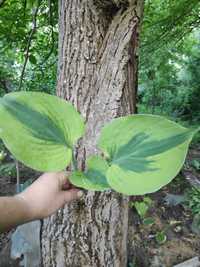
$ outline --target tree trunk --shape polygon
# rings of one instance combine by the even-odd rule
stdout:
[[[72,102],[84,117],[87,124],[86,136],[77,144],[77,156],[81,170],[85,168],[85,160],[89,155],[97,153],[96,144],[102,126],[116,117],[135,112],[136,106],[137,70],[137,55],[139,27],[143,8],[143,0],[60,0],[59,19],[59,59],[57,92],[59,96]],[[44,221],[42,231],[42,247],[43,263],[45,267],[62,267],[66,266],[73,267],[110,267],[122,267],[127,265],[127,258],[128,208],[128,198],[119,194],[111,192],[100,193],[88,192],[83,199],[65,207],[55,215]]]

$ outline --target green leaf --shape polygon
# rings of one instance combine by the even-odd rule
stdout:
[[[0,162],[4,160],[7,154],[7,152],[6,154],[3,150],[1,151],[0,152]]]
[[[149,206],[144,202],[135,202],[134,205],[139,215],[143,218],[144,218],[149,208]]]
[[[200,161],[196,159],[195,159],[191,161],[192,166],[197,170],[200,170]]]
[[[30,55],[29,57],[29,61],[34,65],[38,64],[37,63],[37,60],[35,56],[34,55]]]
[[[155,222],[154,218],[150,217],[148,217],[144,219],[143,222],[144,225],[153,225]]]
[[[84,173],[79,171],[73,172],[69,179],[70,179],[71,183],[78,187],[84,188],[89,190],[98,191],[103,191],[111,188],[107,182],[107,180],[105,174],[107,170],[108,166],[108,164],[105,160],[98,156],[93,156],[87,160],[87,171]]]
[[[162,244],[166,242],[167,238],[167,237],[164,232],[157,232],[156,235],[156,240],[158,244]]]
[[[149,207],[151,206],[153,202],[151,198],[149,197],[144,197],[143,200]]]
[[[99,146],[102,150],[107,158],[110,167],[107,169],[106,175],[108,182],[113,189],[127,195],[139,195],[154,192],[171,181],[178,173],[184,163],[189,144],[195,131],[189,130],[177,124],[162,117],[153,115],[132,115],[116,119],[103,128],[99,143]]]
[[[6,95],[0,99],[0,135],[6,146],[14,156],[28,166],[39,171],[59,171],[64,169],[70,162],[72,154],[72,148],[76,141],[84,134],[84,125],[83,120],[71,104],[57,97],[42,93],[34,92],[20,92],[16,93],[11,93]]]
[[[200,235],[200,214],[198,213],[193,217],[193,221],[191,227],[192,232],[198,235]],[[199,213],[199,210],[198,211]]]

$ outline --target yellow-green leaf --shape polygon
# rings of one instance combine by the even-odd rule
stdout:
[[[72,152],[72,148],[76,141],[84,134],[84,123],[81,117],[71,104],[57,97],[42,93],[34,92],[18,92],[8,94],[0,99],[0,127],[1,131],[0,135],[6,146],[15,157],[20,161],[32,168],[41,171],[57,171],[62,170],[70,163]]]
[[[148,115],[130,115],[130,116],[119,118],[112,121],[109,125],[105,126],[100,137],[99,146],[103,151],[109,162],[109,167],[106,173],[106,175],[108,182],[113,189],[127,195],[140,195],[153,192],[170,182],[178,173],[184,163],[189,144],[195,131],[187,129],[174,122],[160,116]]]
[[[108,183],[105,175],[108,168],[108,164],[105,160],[98,156],[93,156],[87,160],[87,171],[84,173],[79,171],[73,172],[69,179],[70,179],[71,183],[79,187],[94,191],[103,191],[109,189],[110,189],[110,187]]]

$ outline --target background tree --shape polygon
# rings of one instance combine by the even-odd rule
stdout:
[[[20,1],[10,0],[5,0],[0,6],[0,66],[0,95],[11,91],[22,90],[34,91],[37,90],[49,93],[55,93],[56,80],[58,31],[57,27],[58,23],[58,17],[57,12],[58,6],[57,1],[39,0],[35,1],[29,0]]]
[[[186,0],[174,1],[151,0],[146,2],[144,16],[140,49],[139,90],[140,107],[139,112],[155,113],[175,117],[173,119],[192,120],[197,123],[199,116],[199,107],[194,103],[198,94],[195,88],[198,81],[197,75],[192,75],[189,66],[193,66],[193,71],[198,72],[196,67],[199,48],[199,35],[198,30],[200,5],[199,1],[188,1]],[[192,98],[194,107],[196,106],[195,112],[194,112],[191,104]]]

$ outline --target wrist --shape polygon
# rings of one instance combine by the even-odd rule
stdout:
[[[36,215],[33,208],[32,207],[31,203],[28,200],[24,195],[23,193],[20,193],[18,194],[13,197],[20,207],[21,212],[22,210],[22,215],[24,222],[26,222],[36,219]]]

